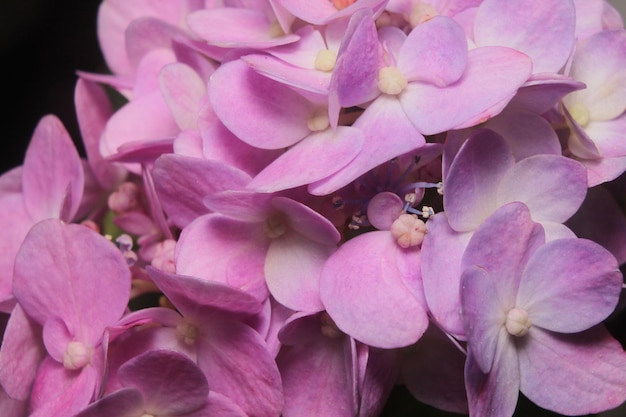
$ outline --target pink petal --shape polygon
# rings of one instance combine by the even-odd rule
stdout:
[[[462,232],[476,229],[480,223],[497,208],[497,190],[502,176],[514,165],[514,161],[511,150],[503,138],[491,131],[478,131],[466,141],[454,159],[449,169],[444,184],[444,207],[451,227],[456,231]]]
[[[571,335],[563,335],[532,328],[528,334],[529,338],[524,349],[519,349],[519,366],[521,377],[521,391],[532,401],[544,408],[568,415],[581,415],[592,414],[616,407],[626,400],[626,356],[620,344],[612,338],[603,326],[597,326],[585,332]]]
[[[340,235],[335,226],[327,219],[314,210],[303,204],[291,199],[284,197],[274,197],[271,202],[273,208],[281,212],[287,217],[290,228],[310,240],[323,245],[334,246],[339,243]]]
[[[474,36],[476,44],[480,46],[495,45],[511,47],[529,55],[533,59],[533,73],[550,72],[558,72],[565,63],[571,52],[575,42],[574,34],[576,22],[575,9],[572,3],[559,0],[533,0],[522,3],[503,0],[484,0],[478,9],[474,25]]]
[[[528,262],[521,281],[517,301],[518,305],[526,309],[533,324],[546,329],[563,333],[571,333],[584,330],[604,320],[616,307],[620,294],[623,280],[616,261],[612,254],[594,242],[582,239],[563,239],[548,242],[537,250]]]
[[[230,398],[248,414],[252,417],[275,417],[280,414],[283,404],[282,384],[279,372],[273,357],[269,354],[264,341],[255,330],[237,321],[217,317],[216,319],[204,322],[203,330],[207,336],[198,341],[198,365],[204,371],[210,384],[210,389]]]
[[[553,155],[537,155],[525,159],[517,163],[503,176],[499,185],[497,202],[498,206],[514,201],[520,201],[527,205],[532,214],[533,220],[540,222],[545,221],[563,223],[576,212],[584,200],[587,189],[586,169],[580,163],[565,157]]]
[[[0,385],[10,397],[20,400],[28,399],[38,368],[45,356],[46,352],[41,339],[41,327],[26,315],[19,303],[13,310],[6,327],[0,353]]]
[[[462,271],[461,266],[461,260],[466,247],[472,235],[472,232],[460,233],[450,228],[444,213],[439,213],[427,221],[428,232],[422,244],[422,267],[423,285],[426,301],[434,321],[447,332],[460,339],[465,339],[465,333],[460,313],[460,283]],[[445,258],[441,256],[442,252],[446,254]]]
[[[408,117],[422,134],[429,135],[449,130],[473,126],[485,121],[499,113],[514,95],[517,90],[528,78],[531,72],[531,62],[527,56],[512,49],[501,47],[482,47],[474,49],[469,52],[466,70],[462,77],[456,82],[443,88],[424,83],[410,83],[400,97],[403,108]]]
[[[74,95],[74,99],[78,121],[90,168],[93,172],[101,186],[106,189],[111,189],[121,182],[126,173],[119,165],[106,162],[100,153],[99,144],[100,138],[107,122],[113,112],[110,102],[104,88],[95,83],[80,78],[77,82]]]
[[[306,123],[314,110],[314,105],[303,97],[287,87],[256,73],[241,59],[224,64],[212,75],[209,85],[209,97],[214,110],[221,122],[240,139],[253,146],[268,149],[284,148],[297,142],[311,132]]]
[[[53,317],[61,318],[72,331],[76,339],[86,343],[95,344],[101,340],[104,328],[118,320],[126,307],[130,291],[130,273],[127,265],[119,250],[109,241],[86,227],[79,225],[61,223],[57,220],[46,220],[35,225],[28,234],[16,258],[14,289],[16,297],[28,315],[41,324]]]
[[[197,127],[198,115],[201,101],[207,93],[207,88],[206,84],[192,68],[184,64],[178,63],[174,63],[166,66],[160,71],[159,78],[161,90],[177,124],[181,130]]]
[[[148,266],[147,272],[159,288],[172,302],[184,316],[190,316],[205,312],[226,312],[246,318],[261,311],[262,305],[258,300],[243,291],[230,287],[219,282],[212,282],[194,277],[177,274],[169,274]]]
[[[131,388],[123,388],[93,403],[74,417],[136,417],[144,411],[144,403],[142,395],[137,389]]]
[[[145,405],[145,410],[151,413],[167,415],[174,415],[185,414],[202,407],[206,404],[209,388],[206,377],[193,361],[178,353],[167,350],[151,350],[130,360],[120,367],[118,374],[120,381],[124,386],[137,388],[142,394]]]
[[[84,181],[83,168],[79,156],[69,135],[60,120],[55,116],[49,115],[41,119],[36,128],[25,156],[23,167],[22,182],[24,201],[27,210],[34,222],[48,218],[60,218],[65,221],[70,221],[78,209],[83,192]]]
[[[449,18],[438,16],[415,27],[410,33],[399,52],[397,66],[408,81],[421,81],[433,84],[439,87],[443,87],[457,81],[464,73],[467,62],[467,41],[462,28],[453,20]]]
[[[278,3],[294,15],[307,22],[317,25],[324,25],[333,20],[350,16],[360,9],[371,9],[375,12],[381,11],[385,2],[382,0],[360,0],[341,10],[337,10],[330,2],[323,0],[278,0]]]
[[[319,294],[319,280],[324,263],[336,248],[314,242],[299,234],[291,232],[273,240],[270,244],[265,261],[265,273],[268,287],[271,293],[278,302],[291,309],[297,311],[316,312],[324,309]]]
[[[268,193],[297,187],[318,181],[331,175],[351,161],[360,151],[365,138],[361,130],[348,126],[341,126],[334,131],[330,129],[312,133],[275,160],[263,170],[248,184],[248,188],[260,192]],[[293,167],[300,167],[294,171]]]
[[[200,216],[206,214],[208,210],[203,203],[204,198],[218,191],[229,189],[241,189],[250,181],[250,177],[242,171],[218,161],[211,161],[198,158],[175,155],[162,155],[155,163],[153,174],[156,190],[164,210],[167,214],[170,221],[182,228]]]
[[[425,308],[411,293],[404,282],[403,271],[419,272],[419,266],[412,268],[408,265],[419,260],[418,254],[414,251],[401,249],[389,231],[375,231],[360,235],[344,243],[328,260],[322,272],[320,284],[320,294],[327,311],[340,329],[356,339],[372,346],[387,348],[406,346],[418,340],[428,326]]]
[[[288,34],[276,37],[272,35],[270,28],[271,22],[263,12],[257,10],[231,7],[219,7],[217,8],[196,11],[187,16],[187,23],[194,32],[210,44],[226,48],[247,48],[262,49],[292,43],[299,40],[299,36],[294,34]]]
[[[175,255],[177,272],[182,275],[187,275],[224,283],[236,288],[246,291],[253,295],[259,300],[264,300],[268,294],[265,282],[264,267],[266,254],[270,241],[261,224],[257,224],[237,221],[220,215],[210,214],[199,218],[185,228],[179,240]]]

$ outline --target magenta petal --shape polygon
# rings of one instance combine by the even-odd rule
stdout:
[[[497,191],[501,177],[514,165],[514,161],[511,149],[502,137],[491,131],[479,131],[466,141],[454,159],[448,171],[448,175],[444,182],[444,206],[450,225],[454,230],[462,232],[476,229],[481,222],[497,208]]]
[[[294,200],[284,197],[274,197],[271,202],[273,207],[286,216],[290,228],[310,240],[323,245],[334,246],[339,242],[341,236],[334,225],[327,219],[317,212],[305,205]]]
[[[582,415],[593,414],[616,407],[626,400],[626,355],[621,346],[608,332],[603,326],[597,326],[585,332],[568,335],[557,334],[532,328],[528,334],[530,337],[524,349],[519,349],[519,366],[521,377],[521,390],[531,401],[544,408],[567,415]]]
[[[65,224],[53,219],[39,222],[31,229],[17,255],[14,280],[14,289],[16,297],[28,315],[41,324],[53,317],[62,318],[77,339],[85,343],[95,344],[101,340],[104,328],[118,320],[126,308],[130,291],[130,274],[127,264],[120,251],[108,240],[84,226],[72,224]]]
[[[206,377],[193,361],[186,357],[173,351],[165,350],[152,350],[130,360],[120,367],[118,374],[121,383],[126,387],[135,387],[141,392],[145,403],[145,409],[148,413],[158,415],[174,415],[185,414],[196,410],[206,405],[209,388]]]
[[[73,143],[61,121],[55,116],[48,115],[42,118],[36,128],[25,156],[23,167],[22,182],[24,201],[27,210],[34,222],[48,218],[60,218],[65,221],[70,221],[78,209],[83,192],[84,180],[82,163]]]
[[[259,313],[262,308],[262,304],[249,294],[218,282],[212,282],[193,277],[166,273],[151,267],[146,268],[150,276],[160,289],[184,316],[197,315],[199,311],[216,311],[233,313],[245,317]]]
[[[443,87],[457,81],[464,73],[467,62],[467,40],[462,28],[453,20],[441,15],[415,27],[410,33],[399,52],[397,66],[408,81],[422,81],[434,84],[439,87]]]
[[[335,6],[326,0],[277,0],[282,6],[294,15],[307,22],[317,25],[324,25],[333,20],[347,17],[357,13],[355,12],[361,9],[371,9],[375,12],[380,11],[385,3],[383,0],[363,0],[357,1],[342,10],[338,10]]]
[[[211,390],[225,395],[231,399],[251,417],[275,417],[279,415],[283,405],[282,385],[279,372],[273,357],[269,354],[265,342],[255,330],[239,322],[219,317],[213,320],[206,321],[201,330],[208,336],[198,340],[198,365],[204,371],[210,384]]]
[[[498,0],[486,0],[479,6],[474,25],[474,36],[476,44],[480,46],[493,45],[499,45],[514,48],[529,55],[533,61],[533,72],[537,73],[546,72],[558,72],[570,55],[575,42],[574,33],[576,24],[575,9],[571,1],[551,0],[530,0],[523,3]]]
[[[374,227],[380,230],[390,230],[392,224],[399,216],[403,210],[404,203],[397,194],[390,192],[382,192],[377,194],[372,198],[367,207],[367,218]]]
[[[406,346],[418,340],[429,325],[425,309],[403,282],[409,278],[404,276],[407,270],[419,274],[419,270],[411,270],[408,264],[420,258],[415,251],[408,251],[399,247],[389,231],[375,231],[360,235],[344,243],[328,260],[322,272],[320,287],[321,298],[328,312],[339,328],[356,339],[372,346],[387,348]]]
[[[208,401],[204,408],[196,412],[188,414],[184,417],[212,417],[216,416],[223,417],[248,417],[235,402],[223,395],[213,391],[209,392]]]
[[[516,303],[527,310],[532,324],[550,330],[562,333],[571,333],[584,330],[604,320],[615,309],[621,292],[623,278],[619,270],[617,262],[611,253],[594,242],[582,239],[561,239],[548,242],[537,250],[528,262],[523,274]]]
[[[222,123],[241,140],[253,146],[266,149],[277,149],[289,146],[297,142],[311,132],[306,123],[314,111],[314,105],[288,87],[257,73],[241,60],[237,60],[226,63],[219,67],[211,77],[209,84],[209,97],[214,110]]]
[[[330,129],[313,133],[306,137],[299,143],[279,157],[263,170],[248,184],[248,188],[261,192],[274,192],[312,183],[323,179],[333,174],[352,160],[361,150],[365,139],[361,130],[348,126],[341,126],[334,131]],[[300,167],[295,171],[293,167]]]
[[[136,389],[132,388],[123,388],[92,404],[79,413],[74,417],[138,417],[145,409],[142,394]]]

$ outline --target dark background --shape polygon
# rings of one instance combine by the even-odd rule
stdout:
[[[73,104],[74,85],[77,79],[76,70],[104,73],[108,71],[99,49],[96,31],[97,11],[101,0],[0,0],[0,80],[2,105],[0,112],[2,151],[0,158],[0,173],[21,164],[26,147],[39,119],[46,114],[55,114],[63,122],[74,141],[81,144]]]

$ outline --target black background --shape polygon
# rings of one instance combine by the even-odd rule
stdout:
[[[101,0],[1,0],[0,5],[0,78],[2,106],[0,112],[2,150],[0,172],[21,164],[26,147],[39,119],[47,113],[59,116],[82,153],[73,102],[74,87],[77,79],[76,70],[104,73],[107,69],[98,45],[96,30],[97,12]]]

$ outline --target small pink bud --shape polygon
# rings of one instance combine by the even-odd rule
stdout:
[[[82,342],[76,341],[72,341],[68,343],[65,353],[63,357],[63,364],[66,369],[71,370],[77,370],[82,368],[91,362],[92,356],[92,349],[86,346]]]
[[[397,243],[403,248],[407,248],[420,245],[422,242],[427,232],[426,224],[415,215],[404,213],[395,220],[391,226],[391,234],[397,239]]]

